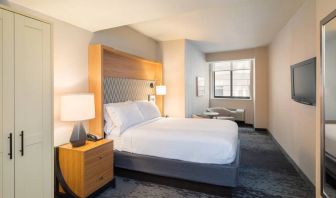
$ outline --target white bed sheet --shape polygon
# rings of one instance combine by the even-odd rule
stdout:
[[[325,149],[327,153],[331,155],[335,158],[336,158],[336,124],[326,124],[325,127]]]
[[[199,163],[220,164],[228,164],[233,162],[236,156],[238,137],[238,127],[236,123],[228,120],[204,119],[172,118],[157,118],[152,120],[142,123],[128,129],[119,137],[110,135],[106,138],[114,140],[114,149],[139,154],[167,158]]]

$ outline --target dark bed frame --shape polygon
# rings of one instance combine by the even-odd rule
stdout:
[[[230,164],[221,164],[223,165],[212,164],[196,163],[184,161],[150,156],[137,154],[126,152],[114,151],[115,167],[124,169],[146,173],[161,176],[174,178],[197,182],[221,186],[230,187],[238,187],[238,171],[240,159],[240,142],[238,142],[237,147],[236,159]]]
[[[327,152],[325,152],[325,166],[326,172],[335,182],[336,180],[336,158]]]

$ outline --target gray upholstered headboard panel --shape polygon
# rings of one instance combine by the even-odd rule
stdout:
[[[155,82],[156,81],[146,80],[140,80],[123,78],[105,77],[104,80],[104,104],[110,103],[123,102],[129,100],[146,100],[148,99],[148,95],[153,95],[156,93],[155,92],[154,88],[150,88],[150,84]]]

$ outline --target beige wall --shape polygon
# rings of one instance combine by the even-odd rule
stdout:
[[[158,43],[152,39],[149,38],[126,26],[120,27],[114,30],[114,29],[102,31],[96,33],[92,33],[69,24],[57,20],[53,20],[54,26],[54,98],[54,120],[55,124],[54,129],[54,144],[57,145],[63,144],[69,141],[70,135],[73,127],[73,123],[59,121],[59,100],[60,96],[67,93],[86,92],[88,91],[88,45],[95,43],[99,43],[142,57],[153,60],[158,60]],[[142,45],[134,45],[134,43],[138,43]]]
[[[253,71],[253,76],[254,85],[252,85],[254,94],[251,100],[220,99],[216,99],[211,96],[210,101],[210,107],[221,106],[231,108],[245,108],[245,119],[247,123],[252,124],[257,128],[267,128],[268,118],[268,78],[267,74],[268,70],[268,47],[259,47],[257,48],[249,49],[234,51],[224,52],[210,53],[206,54],[206,61],[211,62],[229,60],[248,59],[255,58],[255,65]]]
[[[3,0],[0,0],[0,3],[13,9],[41,19],[49,21],[53,24],[53,54],[54,76],[54,145],[59,145],[69,142],[70,135],[73,127],[73,122],[63,122],[59,120],[59,99],[62,94],[71,93],[88,92],[88,47],[90,43],[95,43],[100,42],[111,47],[149,59],[158,60],[160,59],[160,55],[158,52],[159,47],[157,42],[152,39],[147,37],[128,27],[120,27],[114,30],[108,30],[95,33],[90,32],[69,24],[44,15],[31,10]],[[140,45],[134,45],[134,43],[138,43]]]
[[[316,37],[315,0],[307,0],[287,24],[278,34],[270,45],[269,60],[270,61],[269,68],[269,130],[275,138],[286,151],[289,155],[313,183],[315,183],[315,134],[316,107],[302,104],[296,102],[291,99],[291,89],[290,66],[291,65],[316,56],[316,48],[314,44]]]
[[[69,141],[70,136],[74,123],[70,122],[64,122],[60,121],[60,96],[64,94],[71,93],[88,92],[88,61],[87,63],[88,57],[87,46],[88,46],[92,37],[92,33],[68,24],[58,21],[54,21],[54,31],[53,29],[54,37],[54,144],[57,145],[63,144]]]
[[[167,93],[164,97],[164,110],[165,114],[171,117],[185,117],[185,112],[186,107],[185,102],[185,66],[184,68],[185,62],[185,40],[175,40],[173,41],[169,41],[161,42],[160,45],[162,53],[163,71],[164,75],[163,79],[165,84],[167,88]]]
[[[54,78],[54,145],[59,145],[68,142],[73,126],[73,122],[61,122],[59,119],[59,99],[62,94],[70,93],[87,92],[88,88],[88,83],[87,79],[88,75],[87,70],[87,48],[93,35],[91,32],[82,29],[61,21],[52,18],[28,9],[2,0],[1,3],[23,13],[51,22],[53,26],[53,56]]]
[[[255,49],[255,58],[254,81],[254,110],[255,108],[254,115],[254,127],[257,128],[268,128],[268,109],[269,103],[268,105],[269,80],[268,76],[269,60],[268,47],[261,47]]]
[[[205,78],[206,86],[208,89],[209,77],[209,68],[207,63],[205,60],[205,55],[189,40],[182,39],[182,40],[165,41],[160,43],[162,54],[162,59],[164,70],[164,83],[167,87],[167,94],[164,98],[164,104],[165,114],[171,117],[190,117],[194,114],[202,114],[209,105],[209,90],[207,89],[204,96],[196,97],[196,77],[201,76]]]
[[[204,53],[199,50],[190,40],[186,40],[185,53],[185,76],[186,96],[185,100],[186,108],[186,117],[190,117],[194,114],[202,114],[209,106],[209,66],[205,59]],[[196,77],[204,77],[205,81],[205,96],[196,96]]]
[[[154,40],[126,26],[120,27],[113,29],[101,31],[93,33],[86,31],[71,25],[54,20],[54,95],[54,101],[55,129],[54,144],[57,145],[68,142],[73,127],[73,123],[63,122],[59,120],[59,100],[60,96],[67,93],[86,92],[88,91],[88,48],[89,44],[100,43],[122,51],[153,60],[159,60],[158,49],[158,43]],[[133,44],[137,42],[137,46]]]
[[[320,21],[335,9],[336,9],[336,1],[334,0],[316,0],[316,33],[317,31],[316,37],[316,41],[317,69],[317,93],[319,94],[321,91],[321,80],[320,75],[321,67],[320,63],[321,59],[320,54]],[[316,116],[316,170],[316,176],[315,185],[316,197],[321,197],[321,191],[320,184],[321,186],[320,171],[320,140],[321,142],[320,135],[321,131],[320,130],[321,125],[320,124],[320,116],[321,112],[320,103],[321,105],[320,97],[317,97]]]
[[[127,26],[124,26],[95,32],[91,43],[102,43],[113,48],[148,59],[157,61],[161,59],[161,54],[159,50],[159,46],[158,42]]]

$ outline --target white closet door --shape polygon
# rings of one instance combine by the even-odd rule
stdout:
[[[51,102],[52,90],[50,58],[50,25],[15,13],[15,134],[15,147],[16,151],[15,162],[15,198],[46,198],[53,197],[53,185],[52,158],[53,154],[52,143],[52,110]]]
[[[5,198],[14,198],[14,13],[1,9],[0,10],[0,78],[1,76],[0,83],[0,159],[2,163],[0,163],[0,197]],[[8,138],[11,133],[12,135],[12,144],[10,145],[10,141]],[[12,160],[9,155],[10,152],[10,147],[12,148]]]

